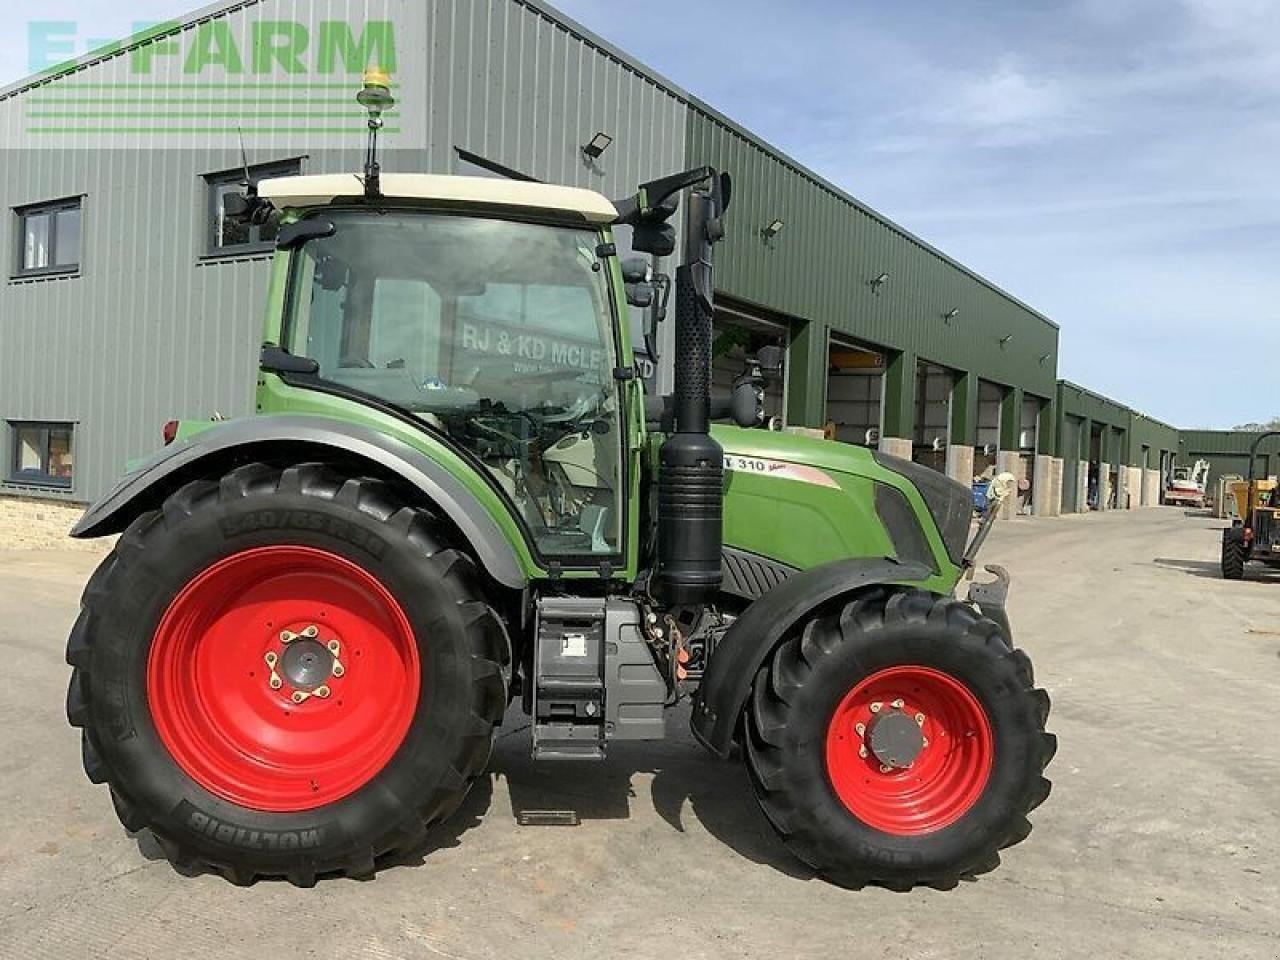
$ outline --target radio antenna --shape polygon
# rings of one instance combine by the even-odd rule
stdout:
[[[250,169],[245,142],[241,125],[237,122],[237,128],[244,178],[243,185],[248,189],[251,183]]]

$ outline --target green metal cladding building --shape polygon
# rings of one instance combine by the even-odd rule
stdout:
[[[220,217],[222,199],[240,178],[236,125],[268,108],[294,78],[251,75],[260,58],[246,53],[241,64],[182,55],[215,35],[250,45],[260,22],[299,21],[303,38],[348,35],[348,42],[308,61],[340,95],[357,90],[364,67],[395,59],[403,132],[387,136],[386,170],[532,178],[627,195],[640,181],[706,163],[733,172],[736,198],[717,269],[716,382],[726,386],[742,368],[743,357],[767,342],[787,350],[787,378],[769,395],[770,413],[786,423],[925,462],[965,482],[990,469],[1015,469],[1027,482],[1021,507],[1044,514],[1087,507],[1091,473],[1106,483],[1099,506],[1154,502],[1145,492],[1179,452],[1171,428],[1057,378],[1059,329],[1052,321],[862,203],[540,0],[312,0],[225,0],[124,44],[0,91],[0,334],[0,492],[86,501],[104,494],[127,461],[155,450],[164,420],[251,413],[260,319],[271,255],[269,237],[228,234]],[[217,102],[186,136],[117,136],[84,120],[77,132],[48,137],[32,112],[86,88],[136,87],[138,60],[150,64],[145,84],[163,84],[168,94],[199,84]],[[278,136],[247,129],[254,176],[345,172],[361,164],[363,127],[354,101],[347,135],[298,127]],[[670,388],[672,331],[666,323],[657,362],[642,364],[658,390]],[[599,133],[612,141],[597,159],[581,149]]]

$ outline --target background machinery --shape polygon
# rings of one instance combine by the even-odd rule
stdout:
[[[1251,446],[1249,456],[1249,474],[1246,482],[1233,484],[1230,491],[1236,502],[1235,520],[1223,533],[1221,567],[1224,579],[1237,580],[1244,578],[1246,564],[1253,559],[1280,569],[1280,487],[1274,479],[1261,479],[1257,477],[1257,452],[1263,440],[1269,437],[1280,435],[1280,430],[1259,434]]]

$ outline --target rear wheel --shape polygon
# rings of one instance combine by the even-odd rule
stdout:
[[[92,781],[109,783],[116,810],[129,830],[150,829],[169,858],[186,867],[209,867],[238,883],[279,875],[305,887],[323,874],[372,875],[377,857],[419,844],[428,826],[451,814],[484,767],[506,700],[507,640],[500,620],[481,597],[474,567],[465,555],[447,546],[441,525],[428,513],[402,504],[377,480],[345,478],[318,464],[280,470],[254,463],[215,481],[194,482],[133,524],[89,583],[67,652],[74,670],[68,695],[68,719],[81,729],[85,768]]]
[[[1056,748],[1056,739],[1044,730],[1049,708],[1048,695],[1035,688],[1029,660],[1009,644],[1000,627],[961,602],[920,592],[878,590],[853,601],[839,615],[813,618],[778,648],[770,665],[758,674],[746,720],[746,757],[761,808],[794,853],[833,882],[856,887],[872,883],[900,890],[921,884],[943,888],[999,865],[999,850],[1021,841],[1031,830],[1027,815],[1047,797],[1051,786],[1042,774]]]
[[[1223,578],[1229,580],[1241,580],[1244,576],[1247,550],[1243,541],[1224,538],[1222,546],[1221,561],[1221,567]]]

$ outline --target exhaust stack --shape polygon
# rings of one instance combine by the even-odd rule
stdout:
[[[691,192],[683,264],[676,273],[675,429],[661,447],[658,500],[658,563],[654,591],[667,606],[704,604],[715,600],[722,582],[723,449],[709,434],[714,299],[713,248],[724,236],[723,217],[730,200],[730,180],[709,170],[707,180]]]

